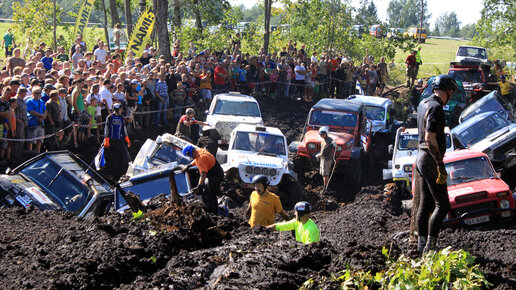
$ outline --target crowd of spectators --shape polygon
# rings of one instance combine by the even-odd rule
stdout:
[[[48,150],[77,146],[91,137],[100,143],[103,123],[112,112],[114,103],[121,103],[128,126],[132,129],[140,129],[150,126],[168,126],[174,128],[185,108],[194,105],[207,106],[214,94],[230,91],[237,91],[257,97],[288,98],[310,101],[320,97],[335,96],[342,98],[354,93],[356,83],[360,84],[365,93],[372,95],[382,91],[387,75],[387,65],[382,57],[377,65],[367,53],[359,66],[346,56],[331,57],[326,52],[319,55],[315,52],[307,54],[305,44],[298,48],[292,41],[278,53],[267,54],[262,51],[256,56],[240,51],[240,39],[238,34],[231,41],[232,50],[214,51],[208,49],[200,50],[192,43],[183,47],[179,40],[173,44],[172,57],[168,62],[164,56],[159,56],[156,49],[147,45],[142,55],[137,56],[131,51],[109,51],[102,40],[98,40],[94,47],[89,49],[79,34],[71,48],[60,46],[55,51],[42,42],[32,49],[15,48],[4,62],[5,66],[0,73],[0,118],[2,137],[0,141],[0,159],[9,160],[13,155],[18,156],[26,150],[41,152],[43,143]]]

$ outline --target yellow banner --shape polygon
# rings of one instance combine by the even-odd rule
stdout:
[[[87,25],[89,21],[90,15],[94,7],[94,4],[96,0],[85,0],[80,9],[77,18],[74,31],[74,35],[75,37],[79,34],[84,34],[84,30]]]
[[[140,16],[137,22],[133,29],[133,30],[128,46],[127,50],[132,50],[136,56],[141,56],[145,48],[146,42],[147,44],[150,39],[151,34],[155,23],[155,16],[150,7]]]

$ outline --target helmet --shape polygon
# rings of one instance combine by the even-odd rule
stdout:
[[[191,146],[190,144],[186,146],[185,146],[182,151],[182,154],[185,156],[189,157],[193,157],[193,152],[194,148],[192,144]]]
[[[294,209],[301,215],[299,216],[310,213],[312,208],[311,209],[311,205],[308,202],[304,201],[302,201],[295,204]]]
[[[326,126],[324,126],[320,128],[319,131],[319,135],[322,135],[324,133],[328,134],[329,128]]]
[[[458,87],[456,82],[451,76],[447,75],[438,75],[433,81],[433,86],[432,91],[439,90],[448,91],[450,90],[457,91]]]
[[[264,175],[257,175],[252,178],[252,183],[254,184],[258,183],[262,183],[265,188],[268,184],[269,183],[267,177]]]
[[[418,79],[418,83],[423,83],[423,79]]]
[[[505,75],[501,75],[500,78],[502,79],[506,79],[506,76]]]
[[[186,114],[194,114],[195,112],[196,111],[192,108],[187,108],[186,110]]]

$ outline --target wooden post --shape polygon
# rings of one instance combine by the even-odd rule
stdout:
[[[174,170],[171,170],[169,173],[169,178],[171,194],[171,203],[174,204],[179,205],[183,205],[181,198],[179,195],[177,188],[177,185],[175,179],[175,174]]]

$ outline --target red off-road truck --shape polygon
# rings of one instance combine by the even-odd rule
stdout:
[[[365,158],[371,147],[371,136],[372,122],[366,118],[365,105],[361,102],[352,100],[332,99],[326,98],[321,100],[313,106],[309,113],[306,123],[303,136],[301,142],[292,142],[289,147],[291,153],[295,153],[294,162],[294,169],[298,174],[302,174],[306,171],[315,168],[319,168],[319,163],[315,155],[321,151],[321,138],[318,133],[319,127],[326,126],[329,128],[329,135],[336,143],[336,149],[334,153],[335,166],[335,170],[345,174],[345,179],[354,183],[361,182]]]

